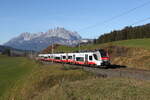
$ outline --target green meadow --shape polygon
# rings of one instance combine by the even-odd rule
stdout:
[[[0,55],[0,97],[2,96],[10,90],[15,84],[15,83],[26,75],[31,72],[31,71],[34,67],[33,62],[32,62],[29,60],[25,58],[21,57],[9,57]]]
[[[112,42],[101,44],[94,44],[82,45],[79,47],[74,47],[62,46],[58,46],[58,48],[56,48],[55,52],[67,52],[78,51],[79,49],[82,50],[91,50],[105,47],[112,46],[112,45],[119,46],[130,47],[137,48],[141,48],[150,50],[150,38],[145,38],[147,39],[134,39],[128,40],[118,41]]]

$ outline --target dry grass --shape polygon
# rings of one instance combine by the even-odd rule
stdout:
[[[32,100],[149,100],[150,98],[150,94],[149,96],[150,90],[150,86],[149,84],[150,82],[144,82],[131,79],[112,79],[108,78],[106,79],[96,78],[93,79],[83,80],[84,81],[68,82],[70,83],[65,82],[62,84],[55,85],[55,86],[45,91],[35,98]]]
[[[111,59],[112,57],[111,62],[114,64],[128,66],[128,67],[141,69],[150,70],[150,50],[148,50],[140,48],[123,47],[118,46],[113,46],[115,47],[108,47],[108,49],[112,52],[111,55]]]
[[[68,82],[72,81],[88,79],[91,75],[90,74],[79,69],[80,70],[64,70],[62,65],[48,65],[50,66],[45,65],[41,65],[40,67],[35,69],[31,74],[29,74],[27,78],[26,78],[17,83],[12,90],[12,92],[10,98],[10,99],[21,100],[31,100],[36,97],[38,96],[45,91],[58,84],[62,84],[64,82]],[[22,83],[21,81],[22,81],[24,82]]]

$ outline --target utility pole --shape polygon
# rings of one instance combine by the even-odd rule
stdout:
[[[79,48],[78,52],[80,52],[80,43],[81,41],[79,39],[78,50]]]
[[[34,58],[33,57],[32,53],[32,49],[30,49],[30,59]]]
[[[53,47],[54,49],[53,40],[52,41],[52,49],[51,47],[52,53],[52,59],[55,59],[54,58],[53,54],[54,52]],[[52,61],[53,64],[53,60]]]
[[[54,47],[53,46],[53,42],[52,45],[52,55],[54,51],[53,49]]]

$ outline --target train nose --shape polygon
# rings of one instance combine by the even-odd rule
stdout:
[[[110,65],[110,58],[108,57],[104,57],[100,58],[102,59],[102,65],[106,66],[109,65]]]
[[[109,57],[102,57],[101,59],[104,61],[108,61],[109,59]]]

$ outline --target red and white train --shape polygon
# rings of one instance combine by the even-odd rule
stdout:
[[[110,58],[108,54],[105,50],[101,49],[100,50],[92,51],[85,52],[71,53],[63,53],[47,54],[40,54],[38,55],[38,59],[44,61],[57,62],[61,63],[76,64],[81,65],[96,66],[100,66],[98,67],[110,65]]]

